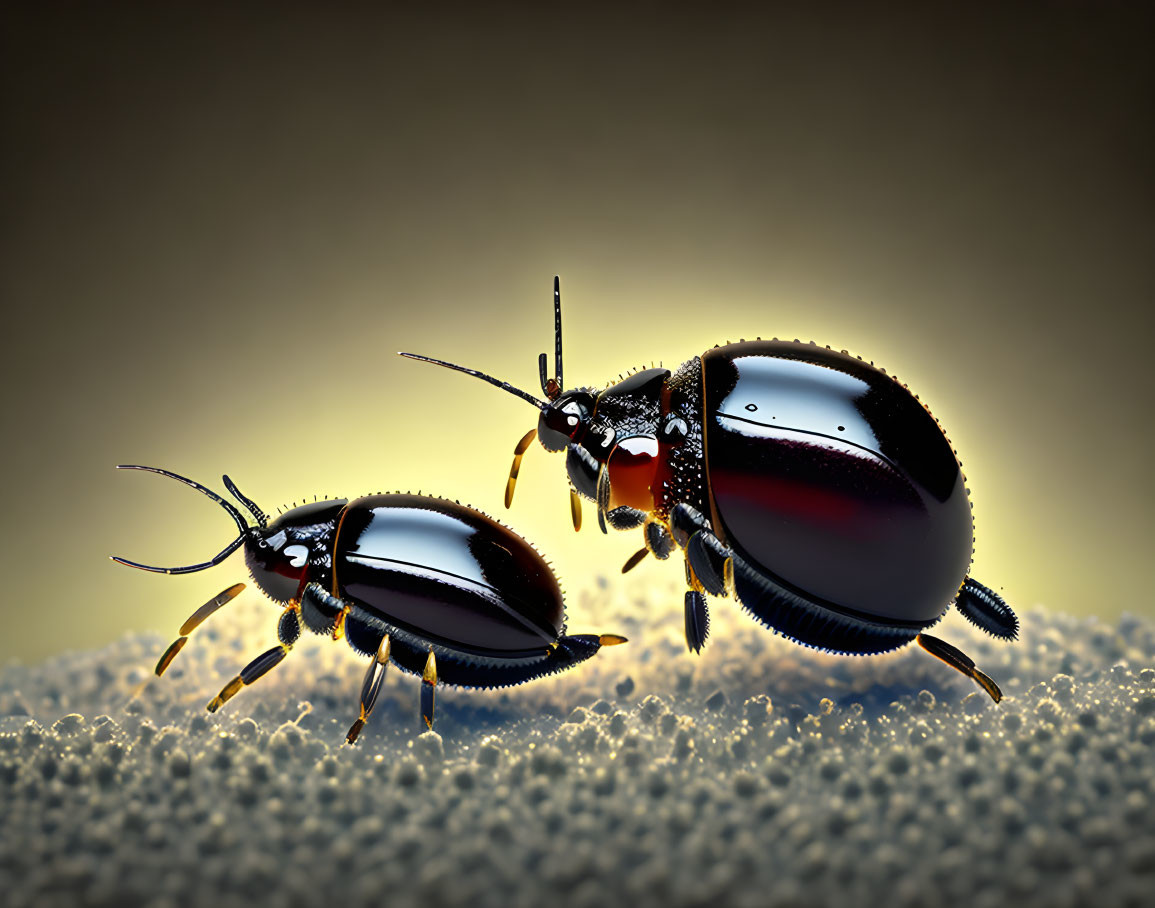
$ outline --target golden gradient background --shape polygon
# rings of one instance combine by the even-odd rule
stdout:
[[[3,14],[2,330],[4,526],[1,658],[31,659],[105,643],[132,629],[172,632],[197,604],[245,574],[239,557],[210,572],[171,579],[118,568],[107,554],[172,565],[208,559],[234,535],[218,506],[167,479],[112,470],[118,461],[165,466],[218,488],[224,471],[266,509],[316,493],[351,496],[389,487],[437,491],[498,514],[512,445],[535,421],[527,405],[468,378],[396,358],[399,349],[450,358],[536,391],[536,354],[551,347],[550,279],[562,275],[568,383],[598,384],[652,359],[672,365],[730,338],[779,335],[849,348],[898,374],[932,407],[960,452],[972,489],[979,535],[974,573],[1024,611],[1037,604],[1112,619],[1125,609],[1152,615],[1152,169],[1150,15],[1125,5],[771,6],[757,13],[665,5],[390,9],[135,4],[6,4]],[[535,446],[527,456],[510,522],[552,557],[569,591],[615,573],[639,537],[570,530],[563,463]],[[637,569],[658,582],[680,569],[651,562]],[[590,630],[571,608],[571,629]]]

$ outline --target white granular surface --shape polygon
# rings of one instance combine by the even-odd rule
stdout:
[[[341,745],[356,706],[364,662],[344,646],[309,637],[277,669],[211,716],[203,706],[244,663],[273,643],[276,612],[248,594],[197,631],[164,679],[151,679],[151,667],[169,639],[137,634],[106,648],[0,671],[0,892],[5,906],[146,905],[606,906],[745,905],[1109,906],[1155,905],[1155,622],[1125,616],[1117,628],[1043,611],[1025,614],[1021,642],[1007,645],[984,637],[953,614],[935,632],[968,652],[1007,694],[998,707],[967,680],[913,646],[883,657],[832,657],[786,643],[721,601],[713,604],[714,630],[701,658],[684,652],[679,591],[613,583],[570,602],[571,631],[625,633],[631,639],[567,673],[504,691],[439,690],[436,733],[421,734],[417,679],[392,669],[377,710],[355,749]]]

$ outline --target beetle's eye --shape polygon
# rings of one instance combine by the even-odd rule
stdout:
[[[565,421],[567,426],[572,429],[577,427],[581,420],[582,411],[576,402],[570,402],[561,410],[565,416]]]
[[[584,399],[591,396],[574,394],[561,398],[542,412],[539,422],[539,439],[548,450],[561,450],[578,434],[587,419],[592,408],[592,399],[588,402]]]

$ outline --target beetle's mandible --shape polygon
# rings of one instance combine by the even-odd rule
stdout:
[[[429,357],[400,354],[476,376],[530,402],[540,410],[538,426],[518,443],[505,493],[509,506],[523,455],[535,436],[548,451],[565,451],[574,527],[581,527],[580,495],[596,502],[600,528],[643,529],[645,547],[626,563],[627,571],[648,553],[665,560],[679,547],[684,553],[688,589],[683,602],[688,648],[698,653],[709,631],[705,594],[733,597],[760,621],[795,642],[837,653],[870,654],[890,651],[915,640],[927,651],[976,681],[996,701],[1002,698],[998,686],[958,649],[924,632],[954,604],[967,619],[998,638],[1015,639],[1019,621],[1000,596],[968,575],[974,546],[970,498],[957,457],[935,418],[907,387],[861,358],[811,343],[761,339],[718,346],[672,370],[657,368],[641,370],[600,391],[591,388],[563,389],[560,284],[554,277],[555,377],[547,377],[548,355],[538,357],[543,400],[481,372]]]
[[[147,571],[172,574],[192,573],[217,565],[241,546],[253,581],[272,600],[284,607],[278,625],[278,644],[248,663],[207,706],[211,713],[282,661],[299,637],[302,624],[315,633],[346,640],[355,651],[370,658],[360,693],[359,715],[347,733],[347,742],[354,743],[373,709],[389,662],[422,678],[421,711],[425,726],[432,729],[437,683],[479,688],[507,687],[567,669],[593,656],[603,646],[627,642],[619,635],[566,635],[563,596],[549,564],[525,539],[479,511],[445,499],[401,493],[371,495],[353,500],[331,499],[297,506],[272,520],[225,475],[222,482],[256,521],[251,527],[240,510],[210,489],[175,473],[152,467],[125,465],[118,468],[153,472],[187,484],[216,501],[236,522],[240,534],[209,562],[179,567],[156,567],[114,557],[115,562]],[[216,596],[191,615],[155,668],[162,675],[196,627],[245,588],[239,582]]]

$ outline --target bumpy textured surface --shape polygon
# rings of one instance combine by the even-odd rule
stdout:
[[[915,647],[880,657],[834,657],[776,639],[726,602],[713,603],[714,631],[700,658],[683,651],[680,589],[645,589],[636,583],[596,589],[570,603],[570,632],[621,632],[632,638],[570,672],[507,691],[440,691],[436,734],[419,734],[418,679],[391,670],[381,701],[357,748],[340,746],[355,710],[363,664],[347,647],[308,637],[271,673],[211,717],[202,707],[248,659],[272,643],[277,613],[250,591],[195,633],[164,679],[149,679],[167,638],[133,635],[108,648],[0,670],[0,889],[9,908],[75,905],[227,906],[278,905],[502,906],[845,905],[1152,905],[1155,883],[1155,623],[1128,617],[1115,628],[1040,611],[1025,615],[1019,644],[994,642],[952,615],[934,631],[958,645],[1003,686],[1007,698],[996,707],[968,681]]]

